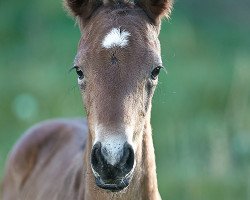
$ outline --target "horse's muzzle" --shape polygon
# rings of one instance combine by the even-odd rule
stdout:
[[[127,187],[132,177],[132,173],[134,166],[134,152],[132,146],[130,145],[126,142],[123,146],[122,151],[120,151],[121,156],[116,156],[116,158],[118,158],[117,162],[110,164],[109,159],[107,152],[102,149],[102,146],[100,142],[97,142],[93,147],[91,156],[91,160],[92,168],[96,181],[97,186],[103,189],[109,190],[115,192],[119,191]]]
[[[104,183],[100,177],[96,177],[96,185],[101,188],[107,190],[109,190],[113,192],[118,192],[122,190],[128,186],[129,184],[129,178],[125,178],[121,180],[117,181],[115,182],[117,183],[108,184],[110,183]]]

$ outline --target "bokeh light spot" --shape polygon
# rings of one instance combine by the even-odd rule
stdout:
[[[36,116],[37,118],[38,110],[38,102],[36,98],[33,95],[29,94],[21,94],[17,96],[16,97],[13,102],[12,107],[15,114],[18,119],[26,121],[32,121]]]

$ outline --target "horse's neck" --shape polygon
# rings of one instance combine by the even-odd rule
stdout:
[[[143,187],[144,187],[142,191],[145,191],[143,200],[144,199],[157,200],[161,199],[158,190],[157,178],[156,171],[155,156],[153,143],[151,127],[151,126],[149,121],[145,126],[144,135],[143,133],[142,152],[142,165],[145,171],[143,175]]]
[[[160,198],[158,190],[156,172],[155,157],[153,144],[151,130],[151,126],[149,121],[145,124],[143,136],[141,144],[137,150],[137,164],[135,169],[134,176],[129,186],[125,191],[126,192],[114,193],[108,192],[101,189],[97,188],[92,172],[90,162],[91,142],[91,138],[88,139],[87,149],[86,149],[84,157],[84,168],[86,169],[85,174],[85,180],[80,191],[84,191],[85,199],[95,200],[104,199],[102,200],[110,199],[114,199],[118,198],[122,200],[133,199],[140,200],[159,200]]]

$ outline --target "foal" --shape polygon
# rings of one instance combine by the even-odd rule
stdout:
[[[154,151],[151,132],[150,118],[152,97],[155,89],[162,64],[160,53],[160,46],[158,38],[161,18],[170,14],[172,4],[171,0],[139,0],[133,3],[121,0],[102,1],[98,0],[66,0],[65,4],[69,10],[76,18],[82,33],[77,54],[74,61],[74,67],[78,76],[78,82],[83,98],[87,115],[87,120],[76,119],[47,121],[35,126],[28,131],[15,146],[8,159],[3,186],[3,200],[107,200],[112,199],[135,200],[160,200],[157,183]]]

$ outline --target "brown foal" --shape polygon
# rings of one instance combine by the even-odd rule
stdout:
[[[6,167],[6,171],[3,186],[3,200],[107,200],[111,199],[132,200],[157,200],[161,199],[158,191],[154,149],[152,140],[150,120],[151,110],[151,103],[154,91],[158,81],[158,75],[162,66],[158,36],[160,30],[161,18],[169,16],[172,6],[171,0],[140,0],[133,2],[122,0],[65,0],[65,4],[72,15],[76,18],[82,33],[74,63],[74,67],[78,76],[78,83],[84,102],[87,115],[87,119],[53,120],[41,123],[28,130],[15,146],[10,155]]]

